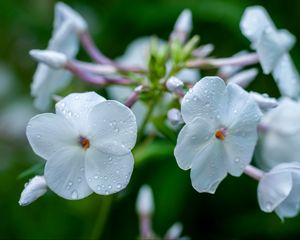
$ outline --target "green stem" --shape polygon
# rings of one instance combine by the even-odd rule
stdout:
[[[100,204],[99,214],[98,216],[91,235],[91,239],[94,240],[99,240],[101,237],[103,233],[103,230],[107,221],[113,200],[113,196],[111,194],[110,196],[106,196],[102,198],[102,200]]]

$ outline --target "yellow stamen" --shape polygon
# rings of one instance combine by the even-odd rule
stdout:
[[[90,142],[87,138],[83,137],[82,138],[81,136],[79,141],[83,149],[86,150],[90,147]]]

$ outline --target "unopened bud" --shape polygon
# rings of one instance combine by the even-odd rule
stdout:
[[[199,47],[194,50],[193,51],[192,55],[198,58],[204,58],[211,54],[211,53],[214,49],[214,45],[212,44],[207,44],[203,45]]]
[[[62,15],[65,19],[71,22],[77,31],[78,33],[86,31],[88,27],[86,22],[82,16],[77,12],[69,6],[62,2],[58,2],[55,7],[58,14]]]
[[[35,177],[25,184],[25,187],[21,194],[20,201],[19,199],[19,203],[21,206],[25,206],[30,204],[36,200],[47,192],[47,185],[44,176],[35,176]]]
[[[250,92],[250,94],[254,99],[257,103],[261,110],[267,110],[271,108],[274,108],[278,106],[278,103],[276,99],[275,98],[271,98],[266,94],[262,94],[255,92]]]
[[[67,56],[64,54],[59,52],[48,50],[32,50],[28,53],[30,53],[31,57],[35,58],[34,59],[47,65],[50,67],[59,69],[60,68],[64,68],[64,67],[67,62]]]
[[[183,89],[184,84],[183,83],[181,80],[177,78],[172,76],[173,77],[171,77],[167,80],[166,85],[167,89],[171,92],[181,92]]]
[[[136,204],[136,210],[139,215],[151,215],[154,211],[154,203],[152,189],[147,185],[143,185],[139,191]]]
[[[256,68],[252,68],[252,69],[242,71],[238,73],[227,79],[227,82],[230,83],[234,83],[244,88],[248,86],[255,78],[257,76],[258,72]]]
[[[182,232],[183,228],[182,224],[178,222],[177,222],[173,224],[169,229],[166,234],[164,239],[169,240],[174,240],[179,239],[180,236]]]
[[[182,123],[183,123],[182,115],[181,114],[179,110],[175,108],[173,108],[169,110],[167,114],[168,119],[170,123],[174,126],[176,126]]]

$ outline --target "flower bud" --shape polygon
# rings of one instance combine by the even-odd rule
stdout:
[[[259,107],[263,110],[267,110],[271,108],[274,108],[278,106],[278,103],[276,99],[275,98],[271,98],[266,94],[260,94],[256,92],[250,92],[250,94],[254,99],[257,103]]]
[[[183,121],[181,114],[179,110],[175,108],[173,108],[169,110],[167,114],[168,118],[168,119],[172,125],[176,126],[184,122]]]
[[[170,240],[174,240],[179,239],[182,232],[183,228],[182,224],[178,222],[177,222],[173,224],[169,229],[166,234],[164,239]]]
[[[177,78],[172,76],[173,77],[171,77],[167,80],[166,85],[167,89],[171,92],[177,92],[177,93],[182,91],[183,89],[184,84],[183,83],[180,79]]]
[[[257,76],[258,72],[256,68],[250,68],[252,69],[242,71],[237,73],[226,80],[228,81],[226,82],[234,83],[244,88],[248,86],[255,78]]]
[[[25,206],[30,204],[43,195],[47,192],[47,185],[44,176],[35,176],[35,177],[25,184],[25,187],[21,194],[20,201],[19,199],[19,203],[21,206]]]
[[[28,53],[30,53],[31,57],[35,58],[34,59],[47,65],[50,67],[59,69],[60,68],[64,68],[64,67],[67,62],[67,56],[64,54],[59,52],[48,50],[32,50]]]
[[[58,2],[55,7],[56,7],[57,14],[61,15],[64,18],[71,22],[77,31],[78,33],[86,31],[88,27],[86,22],[82,16],[77,12],[73,9],[64,3],[62,2]]]
[[[139,191],[136,204],[136,210],[139,215],[150,215],[153,213],[154,209],[154,203],[152,189],[147,185],[143,185]]]

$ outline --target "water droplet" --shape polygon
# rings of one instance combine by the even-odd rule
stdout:
[[[79,96],[75,96],[75,100],[78,100],[79,98]]]
[[[104,176],[104,180],[107,180],[108,179],[107,176]]]
[[[74,185],[73,184],[73,182],[69,181],[68,184],[70,186]]]
[[[116,170],[116,174],[119,174],[121,172],[118,170]]]
[[[88,181],[91,182],[93,180],[90,178],[88,178]]]
[[[240,158],[238,157],[236,157],[234,161],[237,163],[240,162]]]
[[[63,101],[61,104],[62,109],[63,108],[65,107],[65,103]]]
[[[234,113],[236,114],[238,112],[235,108]]]
[[[41,137],[41,135],[37,135],[37,138],[40,139]]]
[[[112,186],[110,185],[107,187],[110,189],[112,189]]]
[[[109,195],[109,191],[106,190],[105,193],[107,195]]]
[[[82,182],[82,178],[80,177],[78,177],[77,180],[80,184]]]
[[[120,189],[121,188],[121,184],[117,184],[117,188]]]
[[[208,103],[205,104],[206,107],[210,107],[210,104]]]
[[[70,110],[68,113],[69,118],[70,117],[71,118],[73,114],[72,113]]]
[[[199,100],[197,98],[197,97],[194,96],[193,99],[195,101]]]
[[[101,186],[99,185],[97,185],[97,190],[101,190]]]
[[[76,190],[74,190],[71,195],[71,198],[75,200],[76,199],[78,199],[78,194]]]
[[[266,211],[270,212],[271,210],[272,212],[272,203],[271,202],[267,202],[266,205]]]
[[[94,179],[98,179],[99,177],[100,176],[96,175],[95,174]]]
[[[119,131],[119,128],[115,128],[114,131],[116,133],[120,132]]]
[[[112,162],[112,157],[111,156],[108,158],[110,162],[111,160]]]

